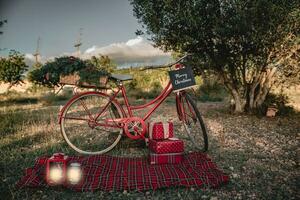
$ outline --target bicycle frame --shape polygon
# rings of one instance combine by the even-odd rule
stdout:
[[[129,118],[133,117],[137,117],[139,116],[134,116],[133,111],[136,110],[140,110],[148,107],[154,105],[141,119],[145,122],[152,114],[163,102],[170,94],[174,90],[170,81],[169,81],[165,88],[161,92],[156,98],[145,104],[134,106],[130,105],[124,85],[122,83],[118,84],[118,88],[115,92],[112,88],[113,94],[111,96],[105,93],[101,92],[86,92],[89,93],[99,93],[109,98],[109,101],[97,115],[93,120],[91,117],[89,119],[94,121],[97,126],[103,126],[121,128],[123,127],[122,122]],[[111,120],[107,120],[105,123],[97,122],[97,120],[112,102],[118,104],[124,117],[122,118]],[[177,114],[180,121],[185,120],[183,103],[181,97],[184,90],[176,93],[176,104]],[[121,91],[127,111],[127,114],[124,109],[116,99],[117,96]],[[59,115],[59,124],[61,123],[62,117],[61,115],[68,106],[72,100],[77,98],[78,94],[68,101],[68,103],[60,110]],[[88,113],[88,109],[82,104],[83,107]],[[122,123],[120,124],[115,124],[116,120]],[[73,118],[79,120],[83,120],[83,119]],[[85,119],[86,121],[90,121],[89,120]],[[72,118],[68,117],[70,119]],[[190,106],[189,107],[190,110]]]
[[[156,98],[145,104],[134,106],[130,105],[127,95],[126,90],[123,84],[120,84],[117,91],[114,91],[113,97],[112,95],[110,98],[110,100],[100,113],[99,113],[95,119],[97,120],[98,118],[109,105],[114,99],[115,101],[116,96],[121,92],[124,100],[125,105],[127,109],[127,117],[134,117],[133,112],[133,110],[139,110],[143,109],[152,105],[154,105],[154,107],[149,110],[142,119],[145,121],[151,116],[151,115],[161,104],[170,94],[173,90],[171,82],[168,82],[167,86],[162,90],[162,91]]]

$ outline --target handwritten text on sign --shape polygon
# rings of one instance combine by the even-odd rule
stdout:
[[[190,67],[186,67],[181,69],[173,71],[169,71],[169,75],[172,83],[173,89],[175,91],[177,91],[182,90],[195,85],[195,80],[193,72],[191,68]]]

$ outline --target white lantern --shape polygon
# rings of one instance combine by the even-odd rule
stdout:
[[[73,184],[71,185],[79,184],[82,179],[82,172],[80,163],[72,163],[68,166],[67,173],[67,177],[68,183]]]

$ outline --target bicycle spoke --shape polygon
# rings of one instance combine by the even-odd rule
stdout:
[[[89,120],[82,118],[68,117],[62,117],[62,119],[66,119],[77,120],[85,121],[89,121]]]
[[[109,101],[108,97],[103,95],[95,92],[91,93],[83,94],[76,99],[75,98],[64,111],[62,114],[62,120],[61,125],[64,138],[71,147],[77,151],[81,153],[85,153],[89,154],[94,153],[103,153],[108,151],[114,147],[118,142],[120,140],[123,129],[116,123],[107,121],[122,117],[119,109],[114,112],[111,112],[113,106],[117,108],[115,104],[111,103],[107,104]],[[119,115],[116,118],[115,114]],[[98,118],[95,122],[96,116]],[[101,115],[98,113],[101,112]]]
[[[203,121],[199,112],[196,106],[196,102],[194,102],[186,93],[185,95],[181,97],[180,102],[183,109],[183,119],[184,127],[190,139],[189,142],[193,146],[187,145],[187,146],[196,148],[199,150],[207,151],[208,145],[206,130]]]
[[[91,115],[88,109],[84,103],[83,103],[81,99],[80,100],[79,99],[80,103],[88,114],[88,115],[92,120],[93,118],[91,116]]]

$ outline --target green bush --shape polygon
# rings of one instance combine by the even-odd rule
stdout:
[[[133,97],[137,99],[152,99],[156,97],[160,94],[163,89],[160,83],[156,81],[157,82],[153,82],[150,86],[150,91],[146,91],[140,88],[137,88],[137,85],[134,80],[133,82],[132,80],[133,84],[129,84],[127,88],[128,88],[128,92],[129,96]]]
[[[225,87],[216,81],[209,81],[211,82],[206,82],[200,86],[197,92],[198,99],[203,102],[208,102],[206,101],[213,102],[223,101],[226,96],[228,95],[226,90]]]
[[[144,91],[141,89],[139,88],[135,88],[137,89],[132,89],[128,90],[128,96],[132,97],[136,99],[141,99],[145,98],[144,95]]]
[[[160,94],[163,89],[160,83],[158,82],[154,82],[151,86],[151,90],[149,92],[145,92],[145,94],[146,98],[151,99],[156,97]]]
[[[10,51],[9,56],[5,58],[0,57],[0,84],[1,82],[5,83],[9,83],[10,85],[11,86],[7,89],[9,90],[13,85],[16,85],[20,83],[23,83],[23,75],[28,69],[28,67],[25,62],[25,56],[16,51]]]
[[[33,83],[50,87],[57,86],[59,83],[61,75],[69,75],[75,73],[73,72],[78,72],[81,82],[94,83],[99,83],[99,77],[102,75],[108,75],[109,73],[104,69],[98,68],[88,61],[84,61],[78,58],[71,56],[56,57],[54,61],[48,62],[40,68],[35,69],[29,72],[28,77],[29,81],[33,82]]]

